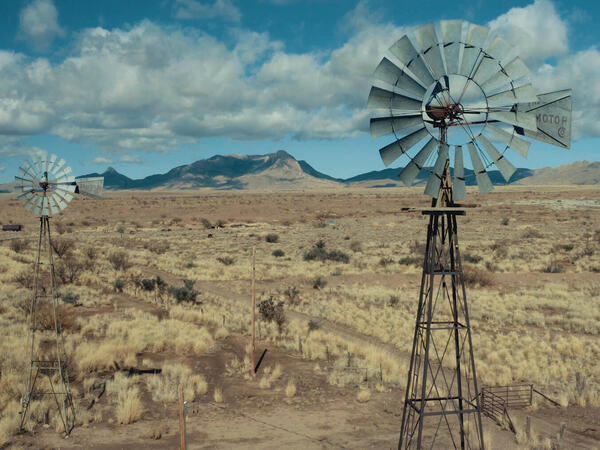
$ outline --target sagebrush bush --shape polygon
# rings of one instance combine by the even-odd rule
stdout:
[[[277,243],[279,240],[279,235],[278,235],[274,233],[270,233],[265,236],[265,241],[269,243]]]

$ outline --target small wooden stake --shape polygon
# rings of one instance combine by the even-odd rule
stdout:
[[[183,387],[180,383],[178,390],[179,398],[179,416],[180,446],[180,450],[187,450],[186,438],[185,419],[184,400]]]
[[[253,247],[252,252],[252,313],[252,336],[251,359],[252,375],[255,376],[255,316],[256,308],[255,285],[255,247]]]

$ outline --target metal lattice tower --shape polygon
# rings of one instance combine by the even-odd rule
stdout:
[[[50,214],[57,214],[66,208],[68,204],[73,198],[73,193],[80,193],[94,197],[100,197],[103,189],[103,178],[75,178],[70,175],[71,168],[65,165],[64,159],[58,160],[56,155],[42,154],[34,157],[19,168],[19,175],[14,178],[21,193],[18,197],[28,211],[40,216],[40,226],[36,260],[34,270],[34,281],[33,294],[29,311],[29,335],[28,339],[29,363],[26,368],[24,394],[21,400],[21,408],[20,429],[23,430],[31,403],[45,395],[53,396],[66,434],[70,434],[75,422],[75,412],[71,391],[69,386],[68,363],[66,355],[58,304],[59,295],[57,289],[50,225]]]
[[[69,384],[68,370],[58,306],[58,297],[53,258],[53,253],[51,241],[49,216],[40,216],[40,229],[34,279],[34,292],[29,312],[30,329],[28,347],[30,351],[30,359],[25,380],[25,394],[21,400],[21,417],[20,428],[23,429],[31,402],[43,395],[52,395],[55,400],[66,435],[70,433],[75,423],[75,412]],[[49,327],[47,316],[42,323],[39,316],[40,312],[52,315],[52,323]]]

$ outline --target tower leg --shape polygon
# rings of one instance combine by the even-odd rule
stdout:
[[[30,329],[28,347],[30,351],[30,359],[25,376],[25,392],[21,400],[21,408],[20,429],[22,430],[27,419],[27,415],[31,402],[45,395],[53,395],[66,434],[69,434],[74,426],[75,414],[68,378],[67,362],[59,314],[58,295],[54,267],[51,240],[49,216],[41,216],[40,221],[40,230],[35,268],[34,283],[34,293],[31,303],[29,314]],[[50,306],[52,317],[52,327],[49,331],[40,320],[40,308],[43,304]],[[47,384],[41,385],[40,375],[46,375]],[[47,270],[42,270],[42,266],[46,266]],[[42,312],[48,313],[48,310]]]
[[[480,409],[472,344],[467,301],[457,236],[456,214],[463,214],[463,210],[451,211],[434,211],[424,211],[430,215],[428,228],[427,241],[411,357],[402,420],[398,449],[417,448],[450,448],[475,449],[484,448]]]

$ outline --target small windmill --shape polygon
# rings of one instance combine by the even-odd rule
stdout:
[[[19,168],[19,175],[15,176],[17,187],[22,193],[18,197],[28,211],[40,216],[40,228],[36,261],[34,271],[34,290],[29,312],[30,330],[28,346],[30,358],[25,377],[25,393],[21,400],[21,415],[20,426],[22,430],[31,401],[43,395],[54,395],[66,435],[72,430],[75,420],[75,413],[69,384],[68,369],[58,309],[58,295],[55,274],[50,227],[50,214],[57,214],[66,208],[76,192],[98,198],[102,195],[103,178],[75,178],[70,175],[71,171],[63,159],[58,160],[56,155],[49,156],[45,153],[34,157]],[[49,303],[52,316],[49,327],[47,320],[42,322],[39,316],[40,308]],[[38,389],[40,376],[46,376],[47,384]]]
[[[566,90],[537,95],[528,80],[529,70],[507,42],[491,34],[489,28],[457,20],[448,20],[417,27],[394,43],[375,71],[375,80],[367,105],[377,111],[371,121],[372,137],[394,135],[395,141],[378,150],[386,167],[405,154],[409,160],[398,176],[406,185],[411,185],[421,170],[430,172],[424,192],[432,198],[432,207],[422,210],[429,217],[426,249],[402,421],[399,448],[484,448],[480,401],[477,383],[466,294],[458,241],[456,216],[467,212],[454,201],[466,199],[466,186],[463,147],[467,147],[480,193],[485,194],[493,189],[487,170],[494,164],[507,182],[516,170],[504,155],[510,147],[526,158],[530,144],[523,136],[566,148],[570,147],[571,125],[571,90]],[[415,153],[412,148],[425,139],[425,144]],[[455,171],[451,177],[451,159]]]

